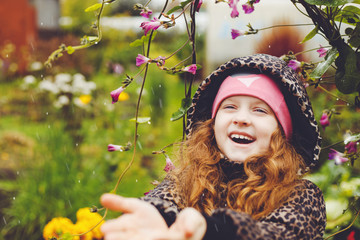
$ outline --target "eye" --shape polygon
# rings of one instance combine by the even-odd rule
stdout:
[[[264,113],[264,114],[268,114],[268,111],[267,110],[263,108],[258,107],[254,109],[255,112]]]
[[[224,109],[235,109],[236,107],[235,106],[230,104],[227,104],[222,107]]]

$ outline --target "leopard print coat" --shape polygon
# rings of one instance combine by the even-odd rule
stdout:
[[[191,135],[197,122],[206,120],[211,118],[211,105],[222,82],[227,76],[244,71],[267,74],[277,83],[285,98],[292,118],[293,132],[291,141],[298,153],[302,155],[307,165],[305,172],[314,167],[319,159],[321,139],[318,126],[305,88],[298,75],[281,59],[266,54],[257,54],[251,56],[236,58],[222,65],[207,77],[200,85],[193,98],[192,105],[188,112],[187,119],[187,138]],[[216,209],[210,217],[211,221],[207,221],[207,233],[204,239],[277,239],[321,239],[325,229],[326,221],[325,206],[321,190],[314,184],[307,180],[300,180],[287,200],[278,208],[265,217],[256,221],[248,214],[225,208]],[[181,206],[181,197],[177,194],[174,182],[170,177],[166,177],[163,182],[142,199],[154,205],[159,210],[169,226],[175,221],[177,214],[182,210],[177,206]],[[232,235],[227,234],[225,238],[221,235],[224,225],[226,230],[232,231]]]

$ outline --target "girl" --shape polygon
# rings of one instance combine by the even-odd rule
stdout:
[[[102,227],[106,239],[301,239],[322,239],[326,223],[325,206],[322,194],[319,188],[309,181],[299,178],[317,163],[320,151],[320,141],[319,130],[305,89],[297,74],[280,59],[269,55],[260,54],[234,59],[222,65],[201,83],[193,98],[192,107],[188,110],[187,139],[184,143],[179,159],[180,165],[167,176],[161,184],[140,200],[105,194],[100,199],[105,207],[125,213],[119,218],[107,221]]]

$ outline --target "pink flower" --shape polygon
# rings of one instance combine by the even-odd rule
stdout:
[[[109,144],[108,146],[108,150],[109,152],[118,151],[123,151],[123,147],[119,145]]]
[[[296,60],[290,60],[288,64],[289,68],[290,67],[295,71],[301,66],[301,62],[300,62]]]
[[[150,59],[140,54],[138,54],[138,56],[136,58],[136,66],[140,66],[141,65],[149,62],[150,60]]]
[[[183,71],[192,73],[194,76],[196,73],[197,68],[196,64],[192,64],[188,66],[187,66],[181,70]]]
[[[349,143],[345,145],[345,150],[346,150],[348,154],[355,153],[357,152],[357,142],[349,142]]]
[[[144,8],[140,13],[140,15],[146,18],[149,18],[152,13],[153,13],[150,9],[146,8]]]
[[[244,35],[244,32],[239,30],[233,29],[232,29],[231,33],[232,39],[236,39],[238,37]]]
[[[319,53],[319,57],[323,57],[326,56],[328,49],[324,48],[320,45],[320,48],[316,51]]]
[[[329,118],[328,114],[324,112],[321,117],[320,119],[320,123],[323,128],[324,129],[328,126],[330,125]]]
[[[174,169],[175,169],[175,167],[170,158],[167,156],[166,159],[166,165],[164,169],[165,172],[169,172]]]
[[[245,13],[245,14],[249,14],[253,12],[254,10],[254,8],[252,4],[246,3],[247,4],[243,4],[242,7]]]
[[[124,89],[122,86],[117,89],[112,91],[110,94],[112,98],[112,103],[113,105],[116,101],[117,103],[120,95],[124,90]]]
[[[234,18],[238,17],[239,15],[239,13],[237,9],[237,3],[240,1],[238,0],[230,0],[229,3],[229,7],[232,8],[231,17]]]
[[[196,11],[199,12],[202,4],[203,4],[203,0],[199,0],[197,7],[196,6]]]
[[[151,191],[150,189],[149,191],[144,193],[145,196],[149,194]]]
[[[260,2],[260,0],[255,0],[254,3],[255,4]]]
[[[158,29],[161,25],[162,24],[160,20],[158,18],[154,17],[153,20],[145,22],[142,22],[140,26],[144,31],[145,36],[147,35],[148,31],[153,30],[154,30]]]
[[[329,160],[334,160],[335,164],[338,165],[339,165],[343,163],[348,161],[348,158],[344,157],[344,154],[333,149],[330,149],[329,154]]]

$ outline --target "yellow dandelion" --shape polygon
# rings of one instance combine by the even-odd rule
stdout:
[[[92,98],[92,96],[90,95],[81,95],[80,94],[79,99],[81,102],[82,103],[85,105],[89,104]]]
[[[53,237],[59,238],[62,234],[68,233],[72,234],[74,231],[74,225],[70,219],[61,217],[56,217],[58,218],[54,218],[44,227],[43,232],[43,238],[46,239],[50,239]]]

